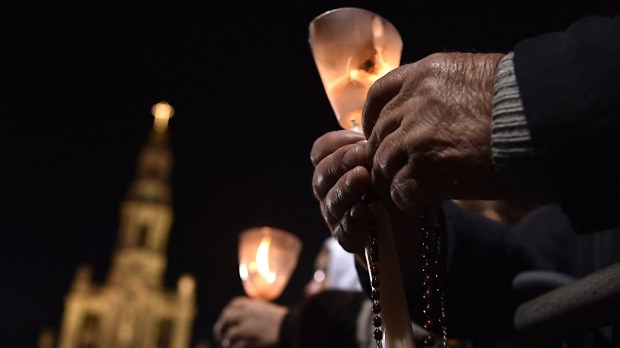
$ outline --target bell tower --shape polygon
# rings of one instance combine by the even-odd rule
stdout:
[[[127,281],[141,281],[143,286],[157,287],[162,284],[166,265],[166,251],[169,234],[173,219],[173,211],[171,205],[171,190],[168,184],[173,162],[173,158],[169,145],[167,126],[169,118],[173,116],[173,109],[168,103],[158,103],[152,109],[155,119],[155,123],[148,140],[142,149],[139,155],[135,179],[130,185],[125,200],[121,206],[119,236],[117,248],[113,261],[112,269],[109,275],[109,283],[120,284]]]
[[[172,193],[169,183],[174,160],[169,144],[168,122],[175,112],[166,101],[153,105],[152,112],[155,118],[153,128],[139,154],[135,176],[120,207],[120,223],[116,248],[113,253],[111,265],[105,284],[100,285],[92,283],[92,272],[88,266],[82,266],[77,271],[70,291],[65,300],[65,305],[58,348],[187,348],[190,344],[191,329],[196,310],[195,297],[195,280],[190,274],[179,277],[176,290],[164,289],[164,277],[167,263],[166,250],[173,220]]]

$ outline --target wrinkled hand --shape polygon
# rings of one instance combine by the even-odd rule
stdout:
[[[366,167],[366,140],[363,134],[347,130],[340,130],[326,133],[315,141],[312,147],[310,155],[312,163],[315,167],[312,180],[313,193],[319,202],[322,215],[333,236],[342,246],[345,250],[358,254],[363,254],[363,244],[370,233],[365,218],[369,213],[367,206],[362,203],[363,196],[371,190],[370,174]]]
[[[370,88],[363,114],[364,132],[368,140],[368,162],[372,164],[372,183],[376,192],[383,200],[391,200],[402,212],[413,212],[435,201],[454,198],[469,199],[493,199],[499,197],[499,185],[495,177],[491,153],[491,138],[493,82],[497,65],[503,54],[440,53],[431,55],[417,62],[399,67],[375,82]]]
[[[364,247],[370,234],[369,225],[370,210],[363,197],[372,191],[370,173],[367,168],[366,151],[367,144],[364,136],[357,132],[346,130],[339,130],[326,133],[317,139],[314,143],[311,150],[311,160],[315,168],[312,180],[312,185],[315,196],[319,202],[322,215],[332,234],[345,250],[354,253],[363,261]],[[416,231],[416,220],[393,209],[387,201],[386,207],[392,226],[394,237],[400,244],[409,247],[408,253],[398,253],[405,256],[411,255],[412,245],[418,245],[411,240],[419,237],[410,231]]]
[[[288,312],[288,308],[283,306],[272,303],[246,297],[236,297],[230,301],[228,305],[223,309],[214,327],[214,336],[217,342],[218,346],[225,348],[229,347],[260,348],[276,347],[279,342],[279,331],[284,317]]]

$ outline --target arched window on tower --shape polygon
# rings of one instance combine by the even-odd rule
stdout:
[[[157,348],[168,348],[171,346],[173,330],[173,324],[172,319],[166,318],[159,321],[159,331],[157,341]]]
[[[145,224],[141,225],[138,231],[137,241],[136,246],[141,247],[148,247],[148,234],[149,230],[148,225]]]
[[[99,320],[98,316],[93,313],[86,313],[81,324],[77,339],[77,348],[99,348]]]

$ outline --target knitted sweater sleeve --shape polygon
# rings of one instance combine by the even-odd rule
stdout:
[[[578,233],[592,232],[620,225],[620,216],[616,211],[617,199],[620,195],[620,167],[615,162],[620,149],[620,118],[618,113],[620,103],[620,17],[592,16],[578,21],[564,31],[545,34],[519,42],[514,48],[514,54],[507,55],[499,65],[496,75],[493,113],[492,146],[497,175],[504,187],[506,196],[541,199],[559,203]]]
[[[507,198],[529,199],[537,201],[547,201],[553,198],[552,188],[536,158],[521,99],[515,75],[513,59],[515,53],[511,52],[499,61],[494,84],[492,138],[492,151],[495,168]]]

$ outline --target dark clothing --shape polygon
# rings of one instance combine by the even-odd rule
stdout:
[[[475,347],[494,347],[494,342],[498,342],[511,334],[515,309],[521,302],[541,294],[540,290],[555,280],[560,284],[583,276],[620,261],[620,233],[614,230],[588,234],[578,234],[573,231],[567,217],[558,205],[550,205],[539,207],[510,228],[462,208],[451,202],[444,202],[443,207],[445,222],[446,271],[445,276],[445,296],[448,319],[448,331],[450,336],[484,343]],[[419,265],[412,265],[403,271],[410,312],[415,322],[422,323],[422,290]],[[538,285],[539,293],[528,293],[514,282],[521,275],[533,270],[558,272],[555,279],[547,277]],[[571,347],[608,347],[602,343],[606,338],[597,333],[594,337],[598,340],[596,345],[576,345],[579,338],[575,338]],[[364,288],[368,292],[370,288],[367,272],[359,267],[358,271]]]
[[[508,234],[504,226],[460,207],[450,201],[443,204],[446,227],[443,246],[447,249],[445,284],[450,333],[451,337],[469,338],[510,331],[511,317],[516,305],[505,295],[510,293],[512,278],[522,271],[543,268],[550,269],[550,265],[534,251],[530,250],[526,243],[521,243],[516,234]],[[422,301],[423,289],[419,264],[411,264],[401,268],[410,314],[414,322],[423,324]],[[367,271],[358,264],[358,273],[364,290],[369,294],[371,289]]]
[[[362,304],[367,299],[364,293],[360,292],[341,290],[324,290],[306,300],[298,309],[299,313],[296,331],[297,340],[295,347],[300,348],[329,347],[338,348],[358,348],[357,335],[358,318]]]
[[[309,347],[340,348],[359,348],[357,333],[358,317],[363,303],[369,300],[364,292],[332,289],[326,289],[306,299],[289,311],[283,320],[280,332],[278,348],[302,348]]]
[[[550,263],[554,271],[570,275],[577,279],[620,261],[620,231],[616,228],[589,234],[576,234],[572,228],[567,217],[558,205],[548,205],[537,209],[524,218],[515,228],[529,244],[538,250]]]
[[[519,289],[515,290],[526,300],[542,293],[539,288],[550,281],[552,277],[560,277],[578,279],[617,263],[620,262],[620,227],[589,234],[577,234],[572,228],[567,217],[558,205],[550,205],[541,207],[524,218],[517,227],[517,231],[551,263],[554,272],[536,281],[529,280],[529,287],[539,287],[531,294],[527,293],[527,289]],[[591,347],[595,348],[616,347],[620,345],[620,337],[618,333],[620,322],[588,332],[575,332],[573,337],[567,337],[564,342],[565,346],[571,348]],[[596,292],[601,291],[599,285],[592,290]],[[513,280],[513,285],[516,289],[518,285]],[[529,274],[524,276],[531,278]]]
[[[553,270],[553,265],[534,248],[518,233],[513,233],[503,225],[460,207],[449,201],[443,204],[445,227],[444,246],[446,251],[445,297],[448,314],[448,324],[450,336],[457,338],[500,337],[510,332],[512,328],[512,317],[519,299],[512,289],[512,280],[519,273],[530,270]],[[422,323],[424,319],[422,312],[422,285],[419,265],[412,265],[402,270],[411,314],[415,323]],[[366,273],[360,273],[365,290],[369,290],[369,281]]]
[[[547,34],[520,42],[514,48],[515,73],[536,155],[550,182],[559,204],[539,207],[511,229],[445,201],[442,207],[445,217],[444,243],[446,255],[445,294],[449,336],[487,343],[489,347],[511,334],[514,312],[517,306],[535,293],[524,294],[514,281],[529,271],[552,271],[567,277],[557,277],[558,284],[582,277],[620,260],[620,232],[608,229],[620,226],[620,214],[615,203],[620,195],[620,167],[615,162],[616,155],[620,153],[620,26],[620,17],[599,17],[581,19],[564,32]],[[410,314],[415,323],[423,323],[421,267],[418,263],[402,268]],[[611,335],[586,335],[567,342],[569,347],[607,347],[611,336],[618,336],[617,329],[610,328]],[[370,286],[367,271],[359,267],[358,271],[364,290],[370,295]]]
[[[449,336],[487,343],[491,346],[511,333],[515,308],[528,297],[514,282],[522,274],[537,270],[558,272],[557,284],[582,277],[620,260],[620,232],[608,229],[620,226],[620,217],[616,203],[620,193],[620,167],[615,163],[620,148],[620,16],[610,17],[587,17],[570,26],[567,31],[541,35],[518,43],[514,49],[514,69],[535,153],[559,204],[538,208],[519,223],[509,228],[463,209],[450,202],[444,202],[446,259],[445,294]],[[412,320],[423,323],[421,268],[419,264],[406,266],[402,271]],[[591,334],[589,340],[576,338],[568,346],[586,346],[603,347],[612,346],[607,337]],[[360,279],[366,292],[371,291],[367,271],[358,267]]]
[[[558,200],[577,232],[591,232],[620,225],[620,217],[615,204],[620,194],[620,185],[616,182],[620,176],[620,167],[614,162],[620,150],[620,108],[620,16],[612,17],[594,16],[582,19],[563,32],[547,34],[520,42],[515,46],[514,53],[515,72],[535,152],[554,187]]]

